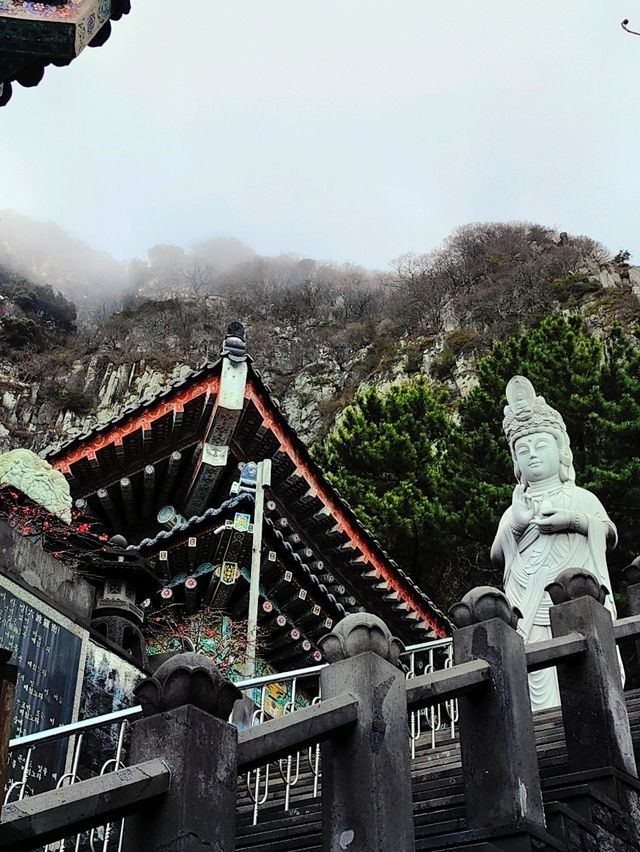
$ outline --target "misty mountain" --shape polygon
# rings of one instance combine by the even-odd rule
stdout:
[[[144,259],[125,264],[122,297],[79,315],[75,332],[75,308],[45,286],[4,275],[0,264],[0,446],[37,446],[115,415],[122,406],[159,390],[168,381],[217,354],[228,321],[238,319],[245,324],[250,351],[294,426],[306,441],[318,440],[361,387],[382,386],[423,374],[445,390],[453,403],[473,387],[477,364],[494,344],[535,325],[541,318],[556,313],[573,315],[604,339],[615,322],[631,332],[639,319],[640,267],[630,265],[627,251],[613,257],[596,241],[528,223],[479,223],[457,228],[440,247],[425,254],[404,254],[385,273],[289,255],[262,258],[238,241],[214,239],[188,250],[173,244],[155,245]]]
[[[107,253],[93,248],[52,222],[41,222],[8,210],[0,211],[0,266],[17,273],[37,284],[48,285],[74,301],[80,310],[121,293],[126,285],[126,265],[116,260]]]
[[[223,276],[256,260],[254,251],[236,238],[216,236],[199,242],[188,248],[172,244],[159,244],[149,248],[147,260],[135,258],[128,261],[118,261],[106,252],[95,249],[52,222],[42,222],[9,210],[0,211],[0,267],[39,285],[48,285],[74,302],[82,315],[101,304],[115,301],[124,295],[144,295],[162,297],[182,292],[198,293],[215,289]]]

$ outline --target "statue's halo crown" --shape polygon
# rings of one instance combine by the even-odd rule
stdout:
[[[519,438],[538,432],[546,432],[552,434],[564,445],[568,446],[569,441],[565,424],[563,419],[559,412],[547,404],[544,397],[537,395],[534,387],[530,380],[524,376],[516,375],[508,383],[506,389],[506,395],[508,403],[504,410],[503,428],[513,455],[515,443]]]

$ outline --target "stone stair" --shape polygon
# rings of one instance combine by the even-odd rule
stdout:
[[[272,766],[268,800],[259,809],[258,824],[253,827],[253,805],[242,778],[239,784],[237,820],[237,851],[262,852],[322,852],[321,821],[321,797],[313,797],[313,776],[303,756],[299,781],[291,790],[289,811],[284,811],[285,785],[277,769]],[[442,850],[444,836],[467,829],[459,740],[450,740],[448,732],[439,732],[435,749],[431,748],[430,735],[421,736],[416,745],[416,756],[412,763],[414,811],[417,850]],[[588,836],[588,821],[557,800],[558,796],[553,787],[554,778],[567,773],[563,723],[559,708],[535,714],[535,729],[547,821],[554,832],[581,831]],[[626,694],[632,733],[637,755],[640,763],[640,689]],[[469,852],[493,852],[498,849],[491,843],[482,842],[468,845]],[[602,849],[602,831],[599,832],[599,845],[592,846],[588,839],[571,848]],[[632,852],[636,847],[621,843],[610,847],[623,852]]]

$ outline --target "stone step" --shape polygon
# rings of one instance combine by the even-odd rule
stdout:
[[[321,798],[313,796],[313,776],[310,770],[301,770],[300,779],[290,792],[290,811],[284,812],[285,783],[276,768],[271,774],[269,799],[259,809],[258,826],[252,826],[253,803],[243,786],[239,788],[237,850],[251,852],[321,852]],[[431,733],[425,730],[416,744],[416,756],[412,763],[413,792],[417,850],[440,851],[438,837],[466,828],[463,784],[459,741],[450,739],[449,730],[436,732],[436,748],[431,748]],[[545,781],[566,772],[566,753],[562,715],[558,709],[536,713],[534,719],[541,776]],[[640,689],[626,695],[634,746],[640,752]],[[498,852],[493,844],[481,842],[468,846],[468,852]],[[543,789],[545,808],[555,806],[553,790]]]
[[[463,797],[461,797],[461,802],[445,807],[436,807],[429,811],[414,811],[414,820],[416,835],[427,836],[460,830],[466,828],[466,818]],[[451,824],[450,828],[444,827]]]

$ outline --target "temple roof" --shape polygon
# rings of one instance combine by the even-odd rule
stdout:
[[[276,552],[281,571],[289,572],[314,595],[315,605],[334,619],[361,607],[378,613],[401,638],[414,642],[447,634],[451,628],[449,620],[387,553],[330,483],[288,421],[246,352],[225,350],[219,360],[208,362],[165,387],[160,393],[124,408],[117,416],[91,430],[72,437],[48,453],[48,461],[67,476],[73,496],[112,531],[121,533],[146,556],[168,562],[168,574],[189,572],[189,566],[220,560],[220,514],[228,522],[246,497],[229,498],[243,463],[272,458],[272,481],[267,493],[264,546]],[[172,530],[160,529],[155,512],[164,505],[174,506],[178,521]],[[230,382],[239,382],[240,371],[246,372],[237,408],[224,408]],[[189,539],[195,551],[187,553]],[[220,456],[206,461],[207,453]],[[245,565],[250,560],[245,546]]]

